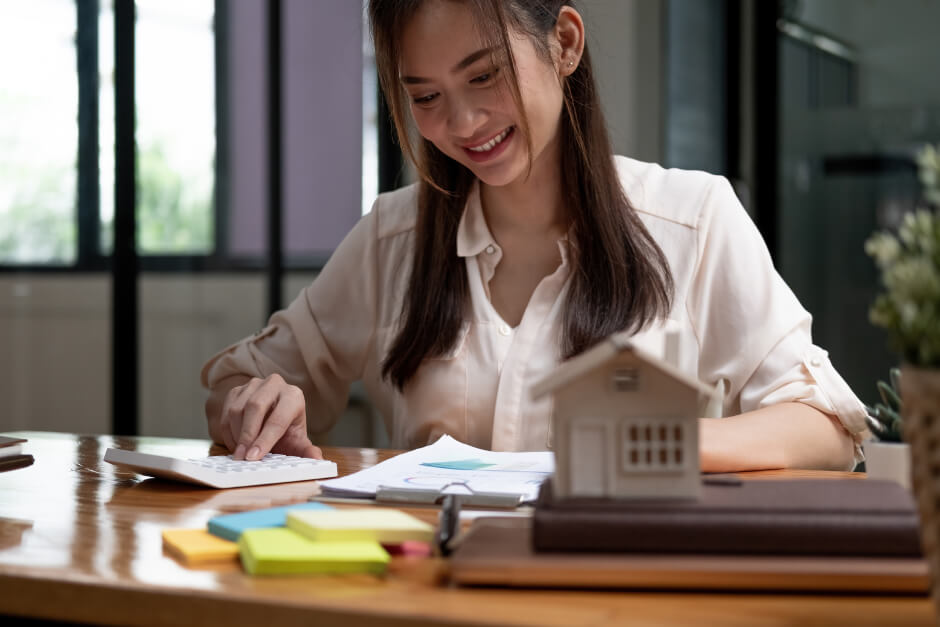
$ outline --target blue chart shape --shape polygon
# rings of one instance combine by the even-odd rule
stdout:
[[[446,461],[436,462],[424,462],[420,465],[438,468],[457,470],[477,470],[496,465],[484,462],[478,459],[469,459],[465,460]]]

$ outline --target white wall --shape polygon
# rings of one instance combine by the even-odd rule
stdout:
[[[580,4],[585,21],[588,45],[593,59],[603,106],[615,152],[646,161],[661,161],[663,142],[663,71],[664,65],[663,46],[664,42],[663,21],[666,0],[583,0]]]
[[[20,275],[0,278],[0,400],[0,431],[20,429],[64,430],[80,432],[107,432],[110,427],[110,336],[108,327],[110,280],[99,276],[72,276],[67,279],[52,276]]]
[[[111,284],[108,275],[21,276],[0,278],[0,356],[0,398],[7,399],[0,417],[0,430],[41,429],[99,433],[110,432],[111,374]],[[242,276],[160,275],[141,278],[140,377],[141,432],[148,435],[207,436],[202,410],[205,395],[198,383],[198,369],[208,356],[238,338],[252,333],[262,318],[263,278]]]
[[[0,396],[4,401],[0,417],[0,432],[25,429],[107,434],[111,427],[111,285],[107,275],[23,275],[0,277]],[[144,435],[206,438],[207,433],[203,409],[206,393],[198,382],[201,365],[217,351],[260,328],[264,322],[265,276],[255,273],[201,275],[143,275],[140,284],[140,433]],[[350,409],[334,430],[318,441],[337,444],[386,443],[378,416],[371,413],[358,386],[354,386]],[[291,300],[314,278],[312,274],[292,274],[284,279],[284,295]]]

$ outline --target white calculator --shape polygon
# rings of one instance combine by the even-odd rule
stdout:
[[[153,477],[165,478],[217,488],[228,488],[310,480],[333,477],[337,475],[336,462],[276,454],[268,454],[258,461],[236,461],[230,456],[211,456],[202,458],[182,459],[108,447],[103,460],[122,468]]]

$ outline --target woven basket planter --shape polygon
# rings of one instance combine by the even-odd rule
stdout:
[[[904,438],[911,446],[911,467],[913,494],[919,509],[921,528],[921,540],[931,577],[931,593],[938,616],[940,616],[940,369],[923,369],[906,366],[902,368],[901,387]]]

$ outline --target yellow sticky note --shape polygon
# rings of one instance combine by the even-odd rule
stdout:
[[[314,542],[286,528],[274,528],[246,529],[240,536],[238,544],[244,569],[251,574],[307,574],[384,573],[390,558],[387,552],[377,542]]]
[[[429,542],[433,540],[434,527],[400,510],[378,507],[369,508],[295,511],[288,512],[287,526],[314,541],[373,541],[385,544],[396,544],[410,540]]]
[[[178,558],[189,564],[193,564],[237,559],[239,553],[237,543],[219,538],[211,534],[205,529],[167,529],[162,532],[163,544],[166,549]]]

